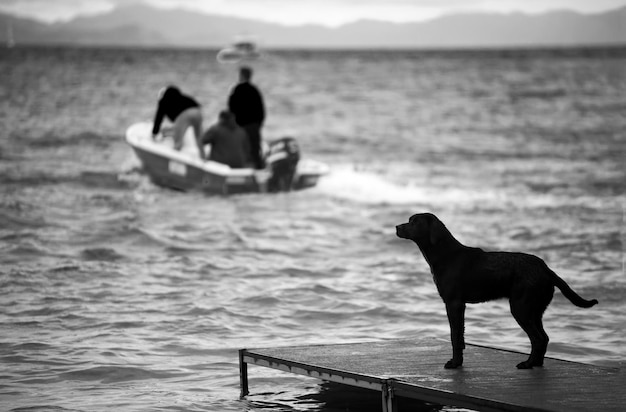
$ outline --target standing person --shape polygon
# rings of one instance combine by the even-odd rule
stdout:
[[[164,117],[166,117],[174,123],[174,133],[173,137],[175,150],[180,150],[183,145],[183,139],[186,131],[189,127],[193,127],[196,141],[202,158],[201,146],[199,142],[201,136],[202,126],[202,116],[199,103],[194,99],[186,95],[182,94],[178,88],[174,86],[168,86],[159,93],[159,99],[152,132],[153,139],[159,132]]]
[[[226,110],[219,112],[219,118],[217,123],[209,128],[201,138],[200,143],[203,146],[207,144],[212,145],[208,159],[214,161],[225,164],[233,168],[241,168],[248,167],[248,162],[250,150],[248,140],[246,133],[235,121],[234,115]],[[205,151],[201,150],[201,156],[203,157]]]
[[[262,141],[261,132],[261,128],[265,119],[265,109],[262,95],[256,86],[251,83],[251,80],[253,72],[251,68],[245,66],[240,68],[239,75],[239,83],[235,86],[230,95],[228,102],[228,108],[234,114],[236,121],[246,132],[249,138],[252,162],[257,169],[262,169],[264,166],[261,147]]]

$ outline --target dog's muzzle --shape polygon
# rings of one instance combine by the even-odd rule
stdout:
[[[406,224],[396,225],[396,235],[401,238],[407,238],[406,228]]]

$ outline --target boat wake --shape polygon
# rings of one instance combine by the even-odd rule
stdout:
[[[372,173],[359,171],[347,167],[343,168],[335,169],[323,179],[318,184],[317,190],[329,196],[352,201],[359,203],[376,204],[404,204],[420,202],[424,200],[424,195],[422,191],[415,187],[401,186],[388,181],[382,177]]]
[[[335,169],[321,180],[316,189],[329,196],[359,203],[375,205],[402,205],[406,204],[430,206],[444,204],[463,204],[497,200],[504,196],[501,192],[486,190],[477,190],[453,187],[431,187],[412,185],[402,185],[388,180],[383,176],[371,172],[356,170],[347,166]]]

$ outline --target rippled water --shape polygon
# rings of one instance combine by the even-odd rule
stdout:
[[[540,255],[585,298],[597,298],[601,304],[589,310],[574,308],[558,291],[543,320],[551,339],[548,356],[622,367],[626,359],[626,279],[624,272],[626,157],[626,53],[625,49],[497,52],[273,52],[256,65],[256,81],[264,91],[270,115],[264,136],[296,135],[306,156],[327,162],[333,170],[315,189],[290,194],[217,197],[171,191],[150,184],[122,137],[132,122],[152,119],[157,89],[173,82],[202,101],[207,125],[214,120],[236,78],[235,67],[218,65],[212,51],[18,49],[0,51],[0,362],[0,403],[5,410],[95,410],[290,411],[344,410],[330,403],[337,391],[316,381],[260,368],[250,369],[251,396],[240,401],[237,352],[239,348],[319,343],[337,343],[424,336],[448,337],[447,320],[427,267],[414,244],[395,237],[395,226],[417,211],[434,211],[463,243],[488,249],[517,250]],[[468,341],[527,351],[528,341],[502,301],[468,307],[466,335]]]

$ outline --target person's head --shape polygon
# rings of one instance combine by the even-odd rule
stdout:
[[[251,80],[253,72],[251,68],[247,66],[242,66],[239,71],[239,77],[241,82],[247,82]]]
[[[180,94],[180,90],[175,86],[174,85],[170,85],[168,86],[160,89],[158,94],[158,98],[159,100],[166,96],[171,96],[175,95]]]
[[[219,114],[218,119],[219,123],[229,127],[233,127],[236,124],[234,114],[228,110],[221,110]]]

